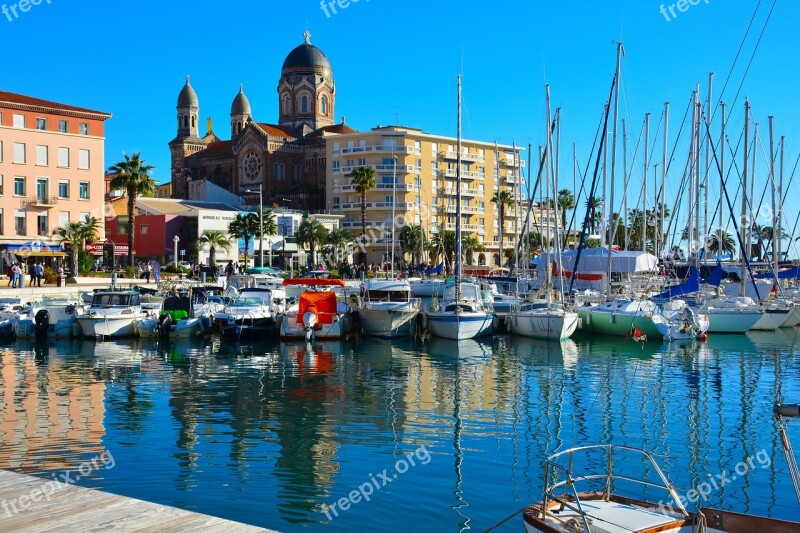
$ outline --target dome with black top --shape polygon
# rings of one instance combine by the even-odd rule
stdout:
[[[242,85],[240,83],[240,89],[233,102],[231,108],[230,115],[251,115],[251,107],[249,102],[245,94],[244,94]]]
[[[187,76],[185,85],[182,89],[179,95],[177,105],[179,107],[199,107],[199,101],[197,95],[194,90],[190,84],[189,80],[189,76]]]
[[[310,34],[307,30],[304,35],[305,42],[291,51],[286,58],[282,68],[284,71],[288,69],[301,69],[307,67],[331,70],[331,66],[329,60],[321,50],[310,43]]]

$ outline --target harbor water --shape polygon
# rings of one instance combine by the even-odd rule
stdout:
[[[214,337],[180,345],[139,340],[100,342],[75,340],[41,344],[19,341],[4,346],[0,355],[0,468],[71,483],[283,531],[482,531],[542,496],[544,458],[553,452],[583,444],[610,443],[639,447],[658,454],[658,461],[681,495],[716,481],[690,509],[700,505],[798,520],[800,515],[772,410],[775,401],[800,402],[800,367],[795,349],[796,329],[769,333],[709,337],[706,342],[676,344],[578,336],[562,343],[503,336],[472,341],[427,340],[318,342],[314,347],[274,341],[251,345],[224,344]],[[521,519],[518,515],[498,530],[520,531]],[[789,436],[800,443],[800,421],[789,425]],[[11,509],[0,507],[0,532]]]

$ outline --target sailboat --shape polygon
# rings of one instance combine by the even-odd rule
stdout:
[[[441,303],[434,304],[426,315],[428,325],[433,335],[454,340],[464,340],[493,333],[493,313],[485,308],[482,298],[480,287],[474,283],[461,283],[461,197],[462,148],[461,131],[461,75],[458,79],[458,117],[456,191],[457,191],[456,206],[455,271],[455,281],[446,285]]]

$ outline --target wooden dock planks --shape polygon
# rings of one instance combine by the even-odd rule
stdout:
[[[16,533],[42,533],[70,531],[83,532],[97,532],[106,531],[148,533],[177,532],[230,533],[271,532],[261,528],[140,500],[71,485],[51,483],[46,479],[0,470],[0,531],[12,531]]]

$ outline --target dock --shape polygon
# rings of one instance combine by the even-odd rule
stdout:
[[[41,478],[0,470],[0,531],[13,531],[17,533],[57,531],[174,532],[182,531],[231,533],[272,532],[261,528],[175,508]]]

